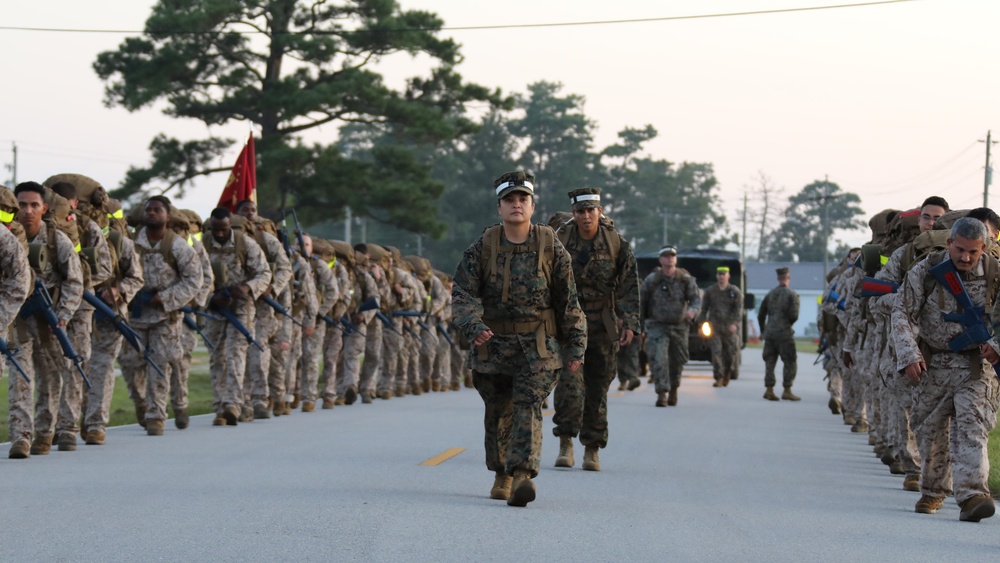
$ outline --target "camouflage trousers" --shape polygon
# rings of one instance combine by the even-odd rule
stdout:
[[[467,376],[471,381],[471,370],[467,367],[467,351],[457,346],[452,348],[450,353],[451,371],[453,380],[463,384]],[[454,342],[459,343],[460,339],[457,328],[449,324],[448,330]]]
[[[826,361],[826,369],[828,376],[828,383],[827,385],[831,398],[839,402],[842,402],[842,397],[843,381],[840,369],[835,361],[831,359]]]
[[[268,391],[270,399],[274,402],[287,400],[287,391],[285,385],[286,376],[290,370],[291,342],[282,339],[283,333],[279,324],[279,328],[268,343],[261,343],[270,349],[270,362],[268,368]]]
[[[133,399],[138,404],[145,404],[145,420],[167,420],[167,404],[172,382],[166,377],[160,376],[146,361],[143,355],[130,346],[122,346],[119,360]],[[139,335],[154,362],[169,374],[171,365],[180,361],[183,354],[181,340],[181,317],[174,320],[166,320],[150,325],[136,324],[132,327]]]
[[[291,336],[288,368],[285,374],[285,388],[287,393],[286,402],[290,402],[294,400],[295,395],[301,396],[301,384],[303,339],[302,330],[298,325],[292,324],[291,329]]]
[[[325,381],[322,397],[332,399],[337,396],[337,389],[338,369],[342,361],[341,357],[344,346],[344,334],[342,330],[334,326],[327,325],[323,348],[323,362],[322,377]]]
[[[402,384],[405,389],[412,393],[421,387],[419,372],[419,339],[411,332],[407,331],[404,335],[405,350],[402,353],[401,368],[405,367]],[[401,384],[397,378],[397,390]]]
[[[616,356],[618,379],[620,383],[627,383],[633,380],[639,379],[642,374],[639,373],[640,367],[639,355],[642,344],[640,334],[637,333],[628,346],[620,348]]]
[[[790,338],[767,338],[764,342],[762,356],[765,363],[765,387],[772,387],[776,385],[775,369],[779,356],[783,365],[783,387],[792,387],[797,371],[797,354],[794,339]]]
[[[436,335],[432,330],[424,329],[417,327],[420,338],[419,360],[421,381],[423,382],[425,389],[429,388],[432,382],[440,384],[439,378],[440,374],[434,371],[435,362],[438,344],[438,339]]]
[[[953,485],[955,499],[959,504],[976,495],[989,495],[988,480],[989,475],[988,434],[995,425],[1000,391],[1000,385],[991,366],[984,364],[981,377],[972,378],[968,367],[962,368],[944,366],[968,362],[969,358],[958,354],[942,353],[934,355],[928,363],[928,369],[915,389],[910,421],[914,430],[922,459],[921,472],[921,492],[925,495],[942,498],[951,494]],[[948,480],[949,467],[952,473]]]
[[[401,335],[404,329],[403,320],[397,317],[392,319],[394,325],[400,334],[390,330],[383,330],[383,342],[382,367],[377,386],[379,393],[387,392],[392,393],[396,386],[396,382],[400,372],[401,358],[405,338]]]
[[[657,393],[665,393],[680,386],[682,370],[688,359],[688,346],[689,328],[687,324],[673,325],[666,325],[647,321],[647,335],[646,348]]]
[[[709,342],[711,353],[711,360],[713,368],[713,375],[715,380],[720,380],[727,376],[732,377],[738,374],[740,349],[739,332],[728,334],[728,327],[724,326],[717,327],[712,324],[712,334]]]
[[[58,397],[58,409],[55,413],[47,412],[43,415],[36,410],[36,431],[46,421],[51,420],[52,414],[56,415],[55,432],[59,434],[67,433],[75,435],[79,433],[78,423],[81,417],[85,383],[72,363],[66,362],[67,368]],[[89,378],[89,361],[92,350],[93,308],[88,306],[77,311],[66,326],[66,332],[74,348],[83,361],[83,367]],[[39,388],[35,404],[44,409],[51,401],[42,398],[43,392],[48,393],[49,389]]]
[[[84,421],[87,428],[105,430],[109,421],[109,412],[115,384],[114,362],[120,351],[123,343],[123,338],[110,321],[103,318],[94,322],[94,331],[92,355],[88,368],[88,373],[92,386],[87,393],[86,407],[84,415]]]
[[[263,351],[259,350],[254,346],[249,346],[247,356],[243,403],[245,408],[252,410],[254,406],[266,406],[269,395],[269,387],[268,383],[272,353],[270,342],[273,337],[280,329],[281,325],[274,312],[267,304],[258,304],[254,327],[254,333],[256,340],[262,344]]]
[[[355,331],[344,337],[342,355],[343,355],[341,368],[337,376],[337,394],[342,397],[349,387],[354,387],[356,391],[360,380],[361,366],[361,358],[365,351],[367,335],[363,327],[359,327]]]
[[[59,398],[58,391],[67,363],[57,340],[41,317],[36,315],[27,319],[18,319],[12,334],[16,340],[18,349],[14,356],[30,381],[18,374],[8,376],[9,427],[10,438],[12,442],[22,439],[31,441],[36,429],[34,413],[35,386],[50,386],[49,397]],[[43,428],[50,434],[53,430],[51,426]],[[53,403],[51,410],[57,408]]]
[[[843,383],[843,410],[845,415],[849,415],[858,420],[867,420],[867,414],[865,400],[865,388],[863,375],[857,362],[853,362],[849,368],[843,360],[843,355],[840,355],[841,360]],[[851,353],[852,361],[858,354],[852,350],[844,350]]]
[[[438,343],[433,364],[433,372],[440,382],[442,390],[446,390],[460,381],[454,378],[451,369],[451,345],[439,332],[437,336]]]
[[[491,471],[512,475],[515,470],[528,470],[532,477],[537,477],[540,465],[543,423],[541,405],[550,392],[556,378],[556,372],[546,370],[535,372],[525,370],[519,373],[501,374],[489,374],[473,371],[474,384],[484,403],[485,409],[484,417],[486,466]]]
[[[301,387],[302,395],[302,401],[315,404],[318,398],[319,363],[323,355],[322,347],[325,341],[327,326],[323,321],[318,321],[312,335],[303,337],[303,350],[301,362],[303,366]]]
[[[585,446],[606,447],[608,440],[607,395],[610,384],[614,380],[616,357],[618,350],[618,342],[602,341],[595,338],[588,341],[583,365],[578,372],[572,372],[564,367],[558,371],[558,381],[554,394],[554,400],[553,435],[558,436],[580,436],[580,442]]]
[[[227,407],[235,407],[238,412],[244,404],[243,389],[247,355],[249,345],[245,336],[227,321],[208,319],[204,330],[207,336],[217,346],[210,358],[209,367],[213,398],[212,408],[216,414],[222,414]],[[254,314],[246,312],[254,310],[245,307],[244,311],[236,313],[238,319],[249,330],[253,326]]]
[[[907,474],[916,474],[920,472],[921,460],[915,437],[910,424],[910,414],[913,404],[913,387],[909,384],[909,380],[903,375],[896,374],[887,378],[889,403],[887,410],[887,416],[892,417],[894,421],[892,428],[896,435],[890,440],[899,456],[900,461]]]
[[[188,397],[190,368],[192,360],[192,353],[198,341],[199,337],[196,332],[183,326],[183,321],[180,330],[180,340],[181,352],[177,360],[172,362],[169,367],[170,383],[170,397],[171,405],[176,415],[177,409],[187,409],[189,405]]]
[[[383,345],[383,326],[381,321],[376,318],[369,323],[364,351],[365,357],[362,367],[358,390],[362,393],[369,393],[374,395],[378,378],[381,370],[381,361]]]

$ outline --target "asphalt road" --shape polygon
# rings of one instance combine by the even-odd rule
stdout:
[[[1000,546],[1000,517],[974,524],[958,522],[958,509],[951,498],[936,516],[912,512],[919,493],[907,492],[870,451],[865,435],[854,434],[827,410],[825,385],[809,354],[802,354],[797,390],[801,403],[763,401],[762,366],[757,350],[744,353],[743,375],[726,389],[712,389],[708,365],[689,365],[676,408],[654,408],[655,392],[646,384],[631,393],[610,391],[610,446],[601,452],[602,472],[581,471],[582,447],[577,444],[577,469],[553,468],[558,446],[547,415],[537,501],[521,509],[487,498],[492,479],[483,462],[481,402],[474,389],[410,397],[226,427],[210,427],[211,417],[196,417],[187,431],[176,431],[169,421],[163,437],[147,437],[137,425],[110,429],[107,444],[23,460],[0,459],[3,488],[0,523],[3,559],[13,561],[286,561],[354,560],[371,561],[888,561],[977,561],[995,558]],[[465,450],[435,465],[420,464],[456,447]]]

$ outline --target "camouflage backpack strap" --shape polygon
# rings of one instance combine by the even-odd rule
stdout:
[[[621,237],[616,229],[612,226],[603,226],[602,230],[609,253],[611,257],[611,261],[617,266],[618,262],[618,257],[620,252],[621,242]]]
[[[535,249],[538,253],[538,277],[545,277],[547,281],[551,282],[552,267],[554,260],[555,233],[551,227],[539,224],[535,225],[536,233],[536,243],[537,247]]]
[[[483,243],[482,251],[480,256],[481,266],[480,270],[481,278],[484,277],[488,279],[494,277],[497,272],[497,259],[499,251],[501,226],[498,224],[487,228],[484,232],[482,237]]]

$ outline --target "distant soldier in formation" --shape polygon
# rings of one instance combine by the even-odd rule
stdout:
[[[8,188],[0,186],[0,220],[3,224],[0,228],[0,336],[11,347],[17,345],[17,341],[11,338],[15,319],[31,290],[32,272],[28,261],[26,243],[21,241],[11,230],[12,225],[22,226],[18,223],[13,223],[13,214],[10,204],[16,204],[17,200]],[[12,445],[10,451],[10,458],[23,458],[28,456],[32,429],[25,424],[21,425],[20,434],[14,435],[13,399],[11,401],[11,417],[10,424]],[[8,380],[9,397],[16,397],[15,387],[23,386],[20,392],[22,398],[27,393],[30,398],[31,384],[24,379],[3,355],[0,355],[0,371],[5,363],[9,366]],[[23,368],[26,356],[21,354],[15,358]]]
[[[758,323],[764,343],[763,356],[765,364],[765,399],[773,401],[780,400],[774,392],[776,363],[780,356],[783,366],[783,383],[784,391],[780,399],[794,401],[801,400],[791,391],[797,372],[797,354],[795,346],[793,325],[798,320],[799,310],[799,298],[797,293],[789,288],[791,277],[788,267],[776,268],[778,285],[765,296],[758,310]]]
[[[717,283],[705,290],[701,315],[697,324],[708,322],[711,329],[710,343],[713,374],[715,380],[714,387],[726,387],[738,372],[740,355],[740,325],[742,321],[743,305],[743,295],[740,287],[730,283],[730,268],[726,266],[718,266],[716,273]]]
[[[669,245],[662,248],[659,253],[660,268],[649,274],[643,281],[640,291],[640,308],[647,337],[646,347],[657,394],[656,407],[676,406],[683,367],[688,359],[688,341],[691,324],[701,310],[701,296],[694,277],[684,269],[677,267],[677,249]]]
[[[470,359],[475,384],[484,402],[486,466],[496,474],[490,498],[507,500],[508,505],[523,507],[535,499],[536,489],[532,480],[539,472],[542,432],[541,404],[555,383],[557,370],[564,365],[573,372],[580,369],[587,343],[586,319],[579,305],[569,256],[549,226],[530,224],[535,207],[532,176],[519,171],[505,174],[493,182],[501,224],[491,227],[466,250],[454,276],[453,303],[454,322],[476,348]]]

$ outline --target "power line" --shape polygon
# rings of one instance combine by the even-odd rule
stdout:
[[[968,152],[977,145],[977,141],[973,141],[959,152],[950,158],[940,164],[928,169],[921,173],[908,178],[884,183],[870,184],[845,181],[843,182],[854,186],[867,187],[888,187],[903,184],[910,184],[919,180],[925,180],[930,176],[935,175]],[[893,193],[897,193],[904,190],[910,189],[910,185],[903,188],[869,195],[885,195]]]
[[[342,35],[358,33],[383,33],[492,30],[563,27],[628,24],[720,18],[840,9],[913,2],[918,0],[883,0],[868,2],[807,7],[691,15],[592,21],[513,24],[460,26],[448,27],[374,30],[335,30],[290,31],[282,33],[290,35]],[[112,34],[146,34],[147,30],[54,28],[8,26],[0,26],[0,31]],[[215,30],[199,31],[154,31],[150,35],[190,35],[219,33]],[[226,32],[249,35],[266,34],[267,32],[256,30]],[[272,31],[271,35],[278,34]]]

